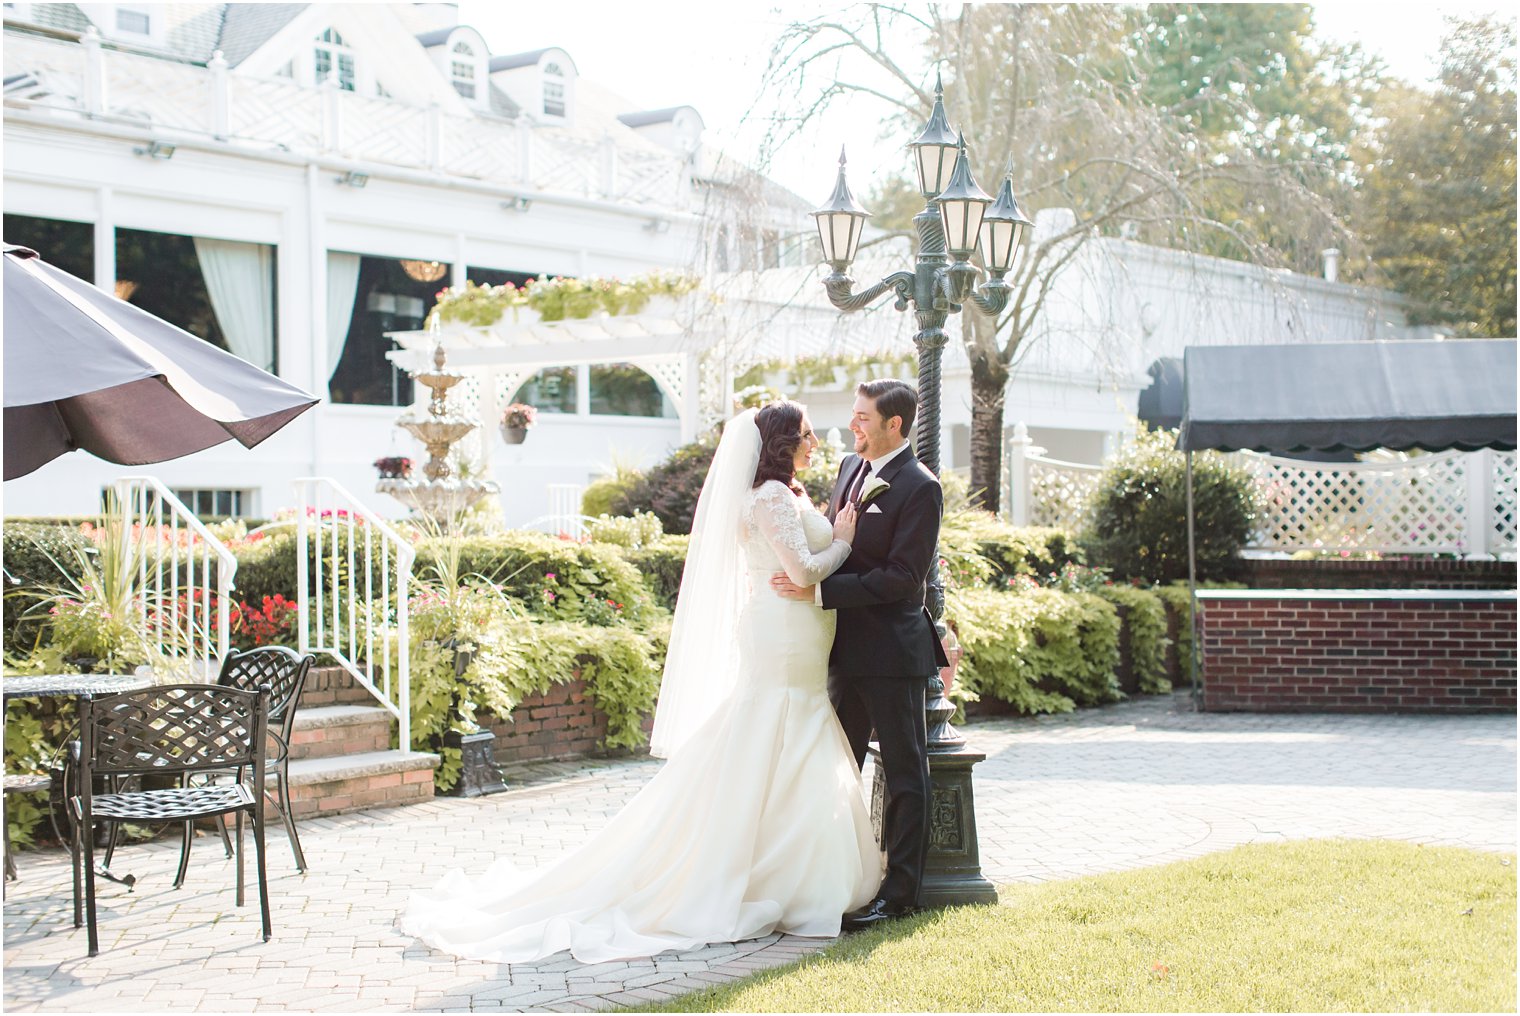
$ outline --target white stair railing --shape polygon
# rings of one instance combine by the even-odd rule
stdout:
[[[409,595],[415,551],[411,544],[330,477],[309,477],[295,480],[297,500],[296,529],[297,534],[298,646],[301,653],[325,653],[331,657],[398,720],[400,748],[411,749]]]
[[[155,477],[127,475],[112,484],[122,525],[120,534],[107,529],[110,538],[122,540],[121,556],[136,572],[137,601],[143,626],[174,665],[200,680],[213,680],[229,647],[233,587],[238,562],[230,550],[201,523],[194,513]]]

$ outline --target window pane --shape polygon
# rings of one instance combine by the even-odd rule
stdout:
[[[3,233],[6,242],[35,249],[43,260],[87,282],[94,282],[94,229],[91,224],[21,215],[4,214],[3,219]]]
[[[664,395],[653,378],[642,369],[630,364],[594,365],[590,371],[590,412],[595,415],[606,415],[669,418],[676,417],[675,408]]]
[[[572,414],[576,412],[576,383],[577,369],[573,367],[553,367],[539,372],[522,385],[510,401],[527,403],[536,407],[540,412]]]
[[[116,295],[225,350],[229,349],[210,300],[193,239],[189,236],[128,229],[116,229]]]
[[[543,86],[544,106],[545,115],[564,116],[566,107],[565,100],[565,86],[558,82],[545,81]]]
[[[338,57],[339,77],[339,84],[342,89],[350,91],[355,91],[355,63],[354,56],[340,53]]]
[[[413,397],[412,379],[385,357],[386,352],[400,347],[386,336],[385,332],[420,330],[440,291],[446,287],[450,265],[440,264],[441,279],[423,282],[409,276],[398,259],[361,256],[360,272],[344,350],[329,383],[330,399],[336,403],[398,406],[411,404]]]
[[[149,33],[149,26],[150,22],[149,15],[143,12],[124,9],[118,9],[116,13],[116,24],[119,31],[131,32],[145,35]]]

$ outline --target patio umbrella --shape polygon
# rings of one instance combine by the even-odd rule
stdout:
[[[76,447],[118,464],[137,465],[176,458],[234,439],[251,449],[318,401],[316,397],[203,340],[42,261],[33,250],[5,244],[3,252],[4,331],[3,336],[4,480],[18,478]]]

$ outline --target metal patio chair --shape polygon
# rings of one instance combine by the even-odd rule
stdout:
[[[266,774],[275,778],[275,795],[272,800],[283,821],[299,872],[304,872],[307,866],[296,828],[290,799],[288,766],[294,719],[306,678],[315,658],[310,654],[303,656],[286,647],[259,647],[245,651],[231,651],[223,661],[217,681],[218,686],[250,690],[267,685],[271,691],[269,714],[270,737],[273,745],[266,763]],[[182,885],[187,871],[193,833],[192,823],[186,822],[180,864],[174,884],[176,888]],[[224,823],[218,822],[217,827],[229,858],[233,852]]]
[[[252,817],[264,941],[272,937],[265,857],[264,786],[270,692],[267,686],[254,691],[200,684],[183,684],[81,699],[80,738],[70,746],[78,774],[69,802],[74,823],[72,847],[75,928],[81,924],[81,898],[87,916],[89,956],[98,955],[94,829],[96,823],[182,821],[236,814],[237,906],[244,905],[243,815]],[[252,780],[189,786],[186,778],[196,774],[248,768]],[[180,784],[163,789],[114,790],[122,781],[149,776],[169,778]],[[104,779],[105,792],[96,791],[96,776]]]

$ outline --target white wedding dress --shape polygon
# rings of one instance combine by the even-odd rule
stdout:
[[[401,929],[438,948],[464,957],[499,962],[530,962],[567,949],[580,961],[594,963],[749,939],[780,931],[803,936],[837,936],[842,914],[871,900],[884,869],[862,794],[860,775],[826,693],[827,661],[834,633],[834,615],[811,604],[779,598],[768,587],[771,574],[784,569],[796,583],[809,586],[837,569],[849,552],[849,545],[833,540],[829,521],[780,483],[769,481],[745,496],[740,535],[751,588],[738,624],[739,664],[735,691],[685,740],[651,781],[589,842],[544,870],[523,874],[500,860],[479,879],[453,871],[433,891],[414,894]]]

